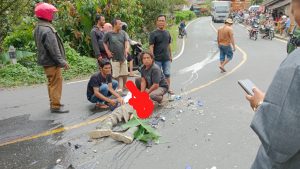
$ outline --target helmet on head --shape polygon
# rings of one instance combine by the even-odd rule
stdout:
[[[54,13],[58,11],[57,8],[50,4],[41,2],[41,3],[36,4],[34,12],[35,12],[35,16],[40,19],[46,20],[51,22],[53,19],[53,17]]]

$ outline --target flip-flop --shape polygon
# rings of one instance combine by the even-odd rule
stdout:
[[[95,106],[96,108],[103,109],[108,109],[109,107],[109,106],[105,104],[101,104],[97,103]]]
[[[174,95],[175,93],[171,90],[168,91],[168,92],[170,95]]]
[[[140,76],[136,74],[130,75],[130,74],[127,76],[132,77],[138,77]]]
[[[221,69],[222,73],[227,71],[222,67],[220,66],[218,67]]]

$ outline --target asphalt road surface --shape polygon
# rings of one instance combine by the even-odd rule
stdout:
[[[71,112],[67,114],[50,114],[46,85],[0,90],[0,169],[44,169],[61,168],[96,169],[184,169],[189,166],[193,169],[248,169],[254,159],[260,143],[257,137],[249,126],[254,114],[245,98],[245,92],[237,85],[237,80],[249,78],[263,91],[267,89],[280,63],[286,56],[285,42],[276,39],[272,41],[261,39],[254,41],[248,38],[247,30],[242,25],[234,25],[234,34],[238,48],[232,61],[226,67],[228,73],[220,73],[218,66],[218,49],[216,43],[216,34],[215,29],[223,24],[213,24],[209,17],[197,19],[190,23],[187,29],[188,37],[180,42],[183,47],[172,63],[172,88],[181,98],[155,110],[155,114],[159,113],[166,118],[165,122],[160,122],[157,130],[161,136],[160,143],[148,146],[135,140],[131,145],[125,145],[108,138],[97,140],[90,140],[87,133],[95,128],[108,112],[98,112],[93,110],[93,106],[85,99],[87,80],[64,84],[62,101]]]

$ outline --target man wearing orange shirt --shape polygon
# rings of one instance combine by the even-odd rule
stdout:
[[[233,31],[232,26],[233,22],[230,18],[225,21],[225,25],[218,29],[218,44],[220,51],[220,64],[219,68],[221,69],[221,73],[227,72],[226,71],[224,67],[232,58],[233,56],[233,51],[235,51],[236,50],[233,35]]]

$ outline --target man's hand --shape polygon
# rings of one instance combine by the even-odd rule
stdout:
[[[254,95],[253,96],[249,95],[246,95],[246,98],[250,103],[251,108],[254,110],[258,107],[259,103],[263,101],[265,97],[265,93],[260,90],[259,89],[255,87],[254,89],[253,87],[253,91]]]
[[[233,47],[233,52],[237,51],[236,50],[236,47],[234,45]]]
[[[68,70],[70,67],[67,62],[64,66],[64,70]]]
[[[97,60],[101,62],[103,58],[102,57],[100,54],[97,59],[99,59]]]
[[[120,98],[117,98],[117,100],[122,106],[124,103],[124,101],[122,97],[118,97]]]
[[[171,55],[170,58],[169,58],[172,63],[173,59]]]
[[[109,58],[112,58],[113,57],[113,53],[111,51],[107,51],[107,54]]]
[[[111,100],[107,103],[110,104],[111,106],[115,106],[117,104],[116,100],[110,99]]]

